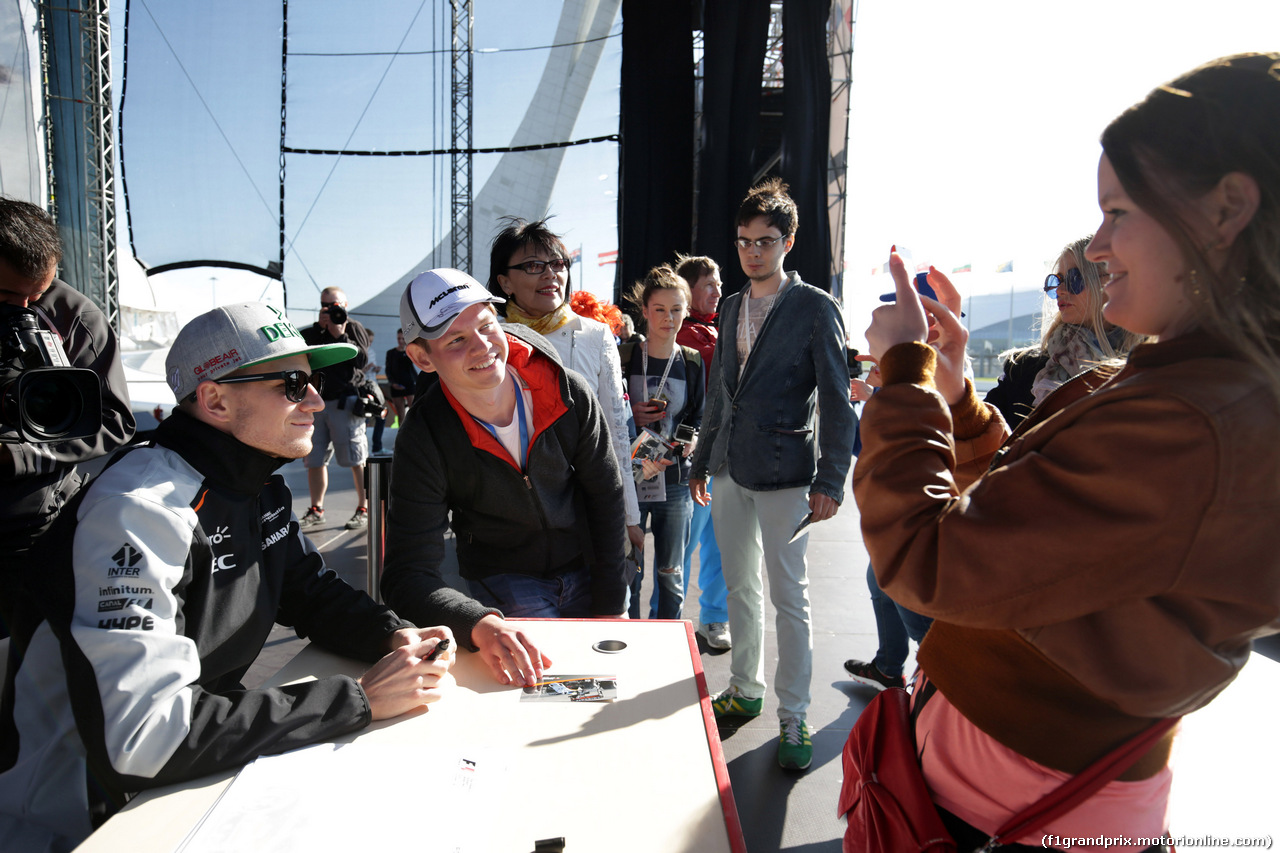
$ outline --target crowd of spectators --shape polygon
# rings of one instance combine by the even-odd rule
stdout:
[[[323,521],[329,459],[352,470],[358,505],[346,528],[367,526],[365,413],[359,406],[373,336],[347,314],[346,293],[326,287],[317,323],[303,330],[261,302],[221,306],[190,321],[169,349],[165,377],[179,404],[148,440],[136,445],[115,335],[94,305],[56,277],[61,251],[54,220],[35,206],[0,198],[0,319],[52,332],[70,361],[97,376],[102,414],[94,431],[62,442],[7,438],[0,446],[0,621],[12,635],[0,714],[0,849],[22,851],[74,846],[139,791],[242,765],[255,757],[334,737],[439,701],[455,644],[482,657],[498,684],[534,686],[551,662],[513,617],[682,619],[694,553],[699,561],[699,635],[730,654],[730,678],[710,703],[718,721],[759,717],[770,680],[778,697],[777,764],[802,772],[814,759],[808,720],[813,641],[807,555],[809,527],[839,513],[851,464],[880,644],[874,659],[846,661],[849,676],[878,690],[911,687],[921,772],[946,829],[964,845],[983,845],[1007,818],[1128,740],[1210,702],[1241,670],[1254,638],[1280,630],[1280,568],[1269,516],[1280,503],[1280,462],[1271,447],[1280,417],[1280,166],[1280,54],[1224,57],[1157,89],[1105,129],[1097,181],[1103,224],[1064,249],[1048,278],[1040,344],[1006,354],[1004,373],[984,402],[973,389],[956,287],[933,269],[921,294],[896,251],[889,256],[896,301],[873,312],[868,383],[851,379],[843,312],[833,297],[784,267],[799,235],[799,210],[778,177],[750,188],[733,221],[743,286],[722,300],[721,266],[712,258],[679,256],[650,270],[628,296],[638,331],[618,308],[572,292],[570,253],[544,220],[504,219],[492,244],[487,284],[456,268],[421,272],[403,290],[397,341],[385,364],[396,433],[380,603],[336,577],[304,532]],[[1168,829],[1170,730],[1123,772],[1044,830],[1059,837],[1161,835]],[[240,683],[276,622],[371,667],[361,678],[335,676],[298,686],[246,689]],[[310,508],[298,519],[279,468],[299,458],[307,471]],[[777,669],[765,673],[765,585],[776,613]],[[101,475],[84,486],[75,463],[111,454]],[[462,587],[443,572],[451,531]],[[918,644],[916,673],[907,679],[908,637]]]

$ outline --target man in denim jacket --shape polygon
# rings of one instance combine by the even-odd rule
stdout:
[[[789,542],[807,513],[813,523],[833,517],[838,510],[849,465],[855,420],[849,400],[844,327],[839,307],[828,294],[783,271],[783,260],[794,244],[798,211],[780,179],[772,178],[754,188],[741,205],[736,219],[739,259],[751,286],[723,301],[719,341],[711,364],[702,437],[693,460],[690,487],[695,502],[708,505],[707,477],[717,477],[712,516],[722,553],[733,642],[730,685],[712,704],[717,717],[758,717],[763,706],[763,584],[759,561],[763,553],[777,616],[779,663],[775,678],[781,727],[778,761],[786,769],[806,769],[813,759],[805,716],[810,699],[812,644],[806,558],[807,534]],[[821,442],[815,454],[815,402],[820,413],[817,434]]]

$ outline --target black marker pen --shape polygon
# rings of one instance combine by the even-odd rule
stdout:
[[[423,660],[428,661],[433,661],[443,652],[448,650],[451,643],[450,639],[445,638],[436,645],[433,649]]]

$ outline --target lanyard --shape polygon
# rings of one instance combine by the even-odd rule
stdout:
[[[516,405],[516,418],[518,422],[520,458],[516,460],[522,472],[524,471],[527,458],[529,442],[529,435],[525,412],[525,405],[520,382],[513,376],[513,383],[515,391]],[[474,419],[487,429],[501,445],[502,441],[493,425],[478,419]]]
[[[656,391],[652,396],[648,396],[646,401],[660,397],[676,354],[676,349],[673,345],[672,355],[668,359],[660,380],[659,385]],[[648,371],[648,341],[642,342],[642,367],[645,378],[645,388],[646,396],[648,393],[647,385]]]

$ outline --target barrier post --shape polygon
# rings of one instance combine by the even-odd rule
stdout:
[[[367,573],[366,588],[369,595],[379,603],[383,603],[380,588],[380,582],[384,562],[385,540],[385,520],[390,488],[392,456],[369,456],[365,464],[365,486],[368,503],[369,521],[367,529]]]

